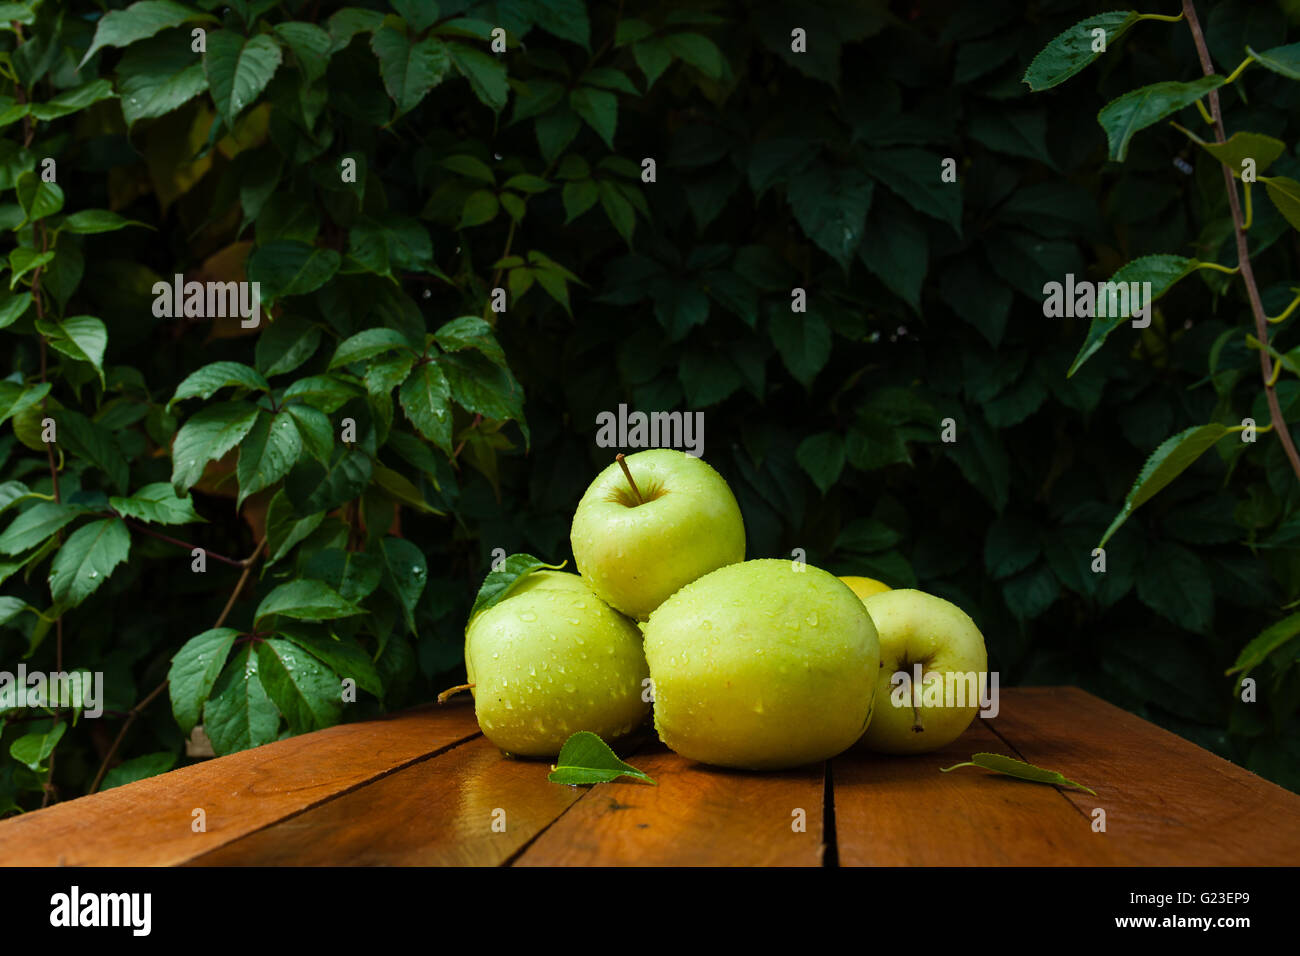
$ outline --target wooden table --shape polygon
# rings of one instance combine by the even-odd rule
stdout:
[[[998,718],[976,721],[962,739],[939,753],[903,758],[850,754],[821,765],[780,773],[736,773],[688,763],[649,739],[629,759],[657,780],[658,787],[632,782],[574,788],[547,783],[548,762],[508,760],[479,733],[469,701],[420,708],[377,721],[343,725],[200,764],[0,822],[0,859],[7,865],[829,865],[1292,865],[1300,860],[1300,798],[1162,729],[1075,688],[1004,689]],[[1015,780],[974,768],[938,772],[978,751],[1005,753],[1062,773],[1096,790],[1098,796]],[[1095,809],[1105,811],[1105,832],[1094,831]]]

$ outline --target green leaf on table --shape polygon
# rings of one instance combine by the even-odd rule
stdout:
[[[213,100],[227,127],[233,127],[235,118],[261,94],[282,62],[282,49],[269,35],[259,34],[251,38],[246,38],[235,31],[222,29],[207,33],[207,48],[203,62]]]
[[[196,397],[205,400],[224,387],[233,387],[265,392],[270,390],[270,385],[262,374],[244,364],[231,361],[219,361],[202,367],[189,375],[179,384],[168,404],[168,408],[182,400]]]
[[[556,764],[548,775],[548,782],[569,785],[580,785],[610,782],[625,776],[655,785],[655,781],[650,776],[621,760],[597,734],[587,731],[580,731],[570,736],[561,749]]]
[[[1111,333],[1134,315],[1134,302],[1129,300],[1130,283],[1151,283],[1150,297],[1142,303],[1147,309],[1179,281],[1200,267],[1200,260],[1167,254],[1158,254],[1141,257],[1126,264],[1116,271],[1107,282],[1096,287],[1096,300],[1093,307],[1094,314],[1083,344],[1067,372],[1067,377],[1073,376],[1084,363],[1099,350]],[[1112,286],[1118,293],[1116,304],[1122,299],[1126,306],[1111,310],[1109,292]],[[1103,306],[1107,314],[1101,316]],[[1111,316],[1110,311],[1119,313]]]
[[[269,697],[286,719],[292,732],[301,733],[337,724],[342,707],[342,688],[340,679],[317,658],[289,641],[278,638],[269,638],[258,643],[257,648],[259,678]]]
[[[100,792],[167,772],[175,766],[178,754],[168,751],[161,751],[132,758],[124,761],[106,773],[99,789]]]
[[[81,315],[55,320],[38,321],[36,325],[38,331],[47,337],[50,347],[71,358],[91,364],[99,375],[100,381],[104,381],[102,362],[108,339],[105,325],[99,318]]]
[[[540,569],[558,570],[564,566],[563,562],[559,565],[550,565],[531,555],[524,553],[518,553],[506,557],[500,567],[489,572],[480,587],[470,613],[471,618],[480,612],[493,606],[508,596],[509,591],[525,576]]]
[[[1017,759],[1001,755],[981,752],[973,755],[970,761],[959,763],[947,768],[941,768],[941,772],[947,772],[961,767],[974,766],[990,770],[1026,781],[1065,786],[1084,791],[1096,796],[1095,792],[1087,787],[1069,780],[1058,772],[1043,769]]]
[[[1126,158],[1131,139],[1137,132],[1194,103],[1211,91],[1223,85],[1225,77],[1214,75],[1187,82],[1165,81],[1133,90],[1111,101],[1098,112],[1098,120],[1109,138],[1109,159],[1122,163]]]
[[[1300,80],[1300,42],[1272,48],[1262,52],[1257,52],[1251,46],[1246,46],[1247,53],[1254,57],[1260,65],[1271,71],[1293,80]]]
[[[192,20],[215,21],[215,17],[169,0],[141,0],[121,10],[111,10],[100,18],[91,44],[80,62],[79,67],[84,65],[99,49],[107,46],[126,47],[138,41],[152,36],[160,31]]]
[[[171,482],[178,496],[184,494],[201,479],[206,465],[209,461],[221,458],[241,441],[254,425],[260,410],[248,402],[222,402],[205,407],[189,419],[177,433],[172,446],[173,470]]]
[[[1300,613],[1296,613],[1270,625],[1248,643],[1239,654],[1233,666],[1224,672],[1226,676],[1240,673],[1238,684],[1248,676],[1252,670],[1265,660],[1268,656],[1300,633]]]
[[[258,675],[258,656],[246,645],[239,650],[222,671],[203,709],[204,730],[220,756],[268,743],[276,739],[281,715],[267,693]]]
[[[255,624],[260,625],[268,617],[278,615],[299,620],[316,621],[355,616],[366,612],[341,596],[338,592],[319,580],[299,579],[278,586],[267,595],[259,605],[255,614]]]
[[[1152,454],[1142,468],[1127,496],[1123,508],[1111,523],[1097,546],[1102,547],[1136,509],[1163,489],[1233,429],[1218,422],[1204,425],[1191,427],[1164,441]]]
[[[130,546],[130,535],[124,522],[117,518],[109,518],[83,525],[70,535],[60,548],[53,561],[49,577],[51,594],[55,601],[67,607],[74,607],[80,604],[104,583],[116,567],[127,559]]]
[[[51,502],[39,502],[16,516],[0,536],[0,554],[16,555],[49,539],[82,513],[80,509],[66,504]]]
[[[1140,19],[1136,11],[1110,11],[1083,20],[1058,35],[1041,50],[1030,64],[1022,79],[1034,92],[1050,89],[1082,71],[1102,54],[1094,48],[1095,41],[1094,30],[1104,30],[1106,50]]]
[[[215,628],[203,632],[189,639],[172,658],[168,676],[168,687],[173,713],[182,733],[188,735],[198,722],[203,708],[225,664],[230,651],[239,632],[232,628]]]
[[[447,45],[437,37],[429,36],[418,40],[391,26],[384,25],[372,34],[370,45],[378,61],[385,89],[395,104],[399,116],[411,110],[439,83],[447,76],[452,64]]]
[[[58,721],[49,730],[29,733],[14,740],[9,747],[10,756],[33,771],[39,771],[44,761],[51,754],[69,726],[66,721]]]
[[[178,496],[170,482],[157,482],[145,486],[129,497],[111,497],[108,502],[112,508],[125,517],[131,517],[144,522],[171,525],[186,524],[205,521],[194,509],[192,500],[188,494]]]

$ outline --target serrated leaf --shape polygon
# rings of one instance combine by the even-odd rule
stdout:
[[[341,258],[336,250],[314,246],[294,240],[278,239],[259,246],[249,255],[247,266],[248,280],[261,283],[263,308],[268,308],[275,302],[284,297],[308,294],[317,290],[331,279],[339,269]]]
[[[298,579],[276,587],[260,603],[254,616],[255,622],[259,627],[266,618],[277,615],[298,620],[327,620],[365,614],[363,610],[344,598],[333,589],[321,581],[309,579]]]
[[[610,149],[614,148],[613,141],[617,125],[618,105],[616,94],[592,86],[582,86],[572,91],[569,100],[570,108],[596,132]]]
[[[379,62],[380,72],[387,92],[396,105],[399,116],[413,109],[450,71],[452,61],[446,44],[437,37],[430,36],[417,40],[390,26],[383,26],[374,32],[371,39],[371,47]]]
[[[170,525],[196,523],[204,520],[194,509],[190,495],[178,496],[170,482],[157,482],[144,486],[129,497],[111,497],[108,504],[123,517],[131,517],[144,522]]]
[[[339,344],[329,365],[330,370],[361,361],[394,349],[401,349],[414,352],[411,344],[403,334],[393,329],[378,327],[365,330],[350,337]]]
[[[203,707],[224,666],[239,631],[231,628],[217,628],[205,631],[188,640],[172,658],[168,676],[168,688],[174,716],[183,734],[188,735],[198,722]]]
[[[840,435],[830,432],[825,432],[805,438],[796,449],[796,460],[817,486],[823,495],[834,485],[842,472],[845,461],[845,452],[843,439]]]
[[[93,366],[103,383],[103,359],[108,339],[106,327],[100,319],[91,316],[79,315],[56,320],[37,321],[37,330],[47,337],[50,347],[76,360],[87,362]]]
[[[610,782],[624,775],[654,785],[655,781],[650,776],[619,759],[609,747],[597,734],[587,731],[580,731],[570,736],[561,749],[556,764],[548,775],[548,781],[559,784],[580,785]]]
[[[1142,468],[1127,496],[1123,508],[1109,526],[1098,545],[1102,547],[1136,509],[1168,485],[1199,458],[1205,452],[1231,431],[1230,427],[1215,423],[1187,428],[1163,442],[1152,454]]]
[[[74,607],[80,604],[106,581],[116,567],[127,559],[130,546],[130,535],[123,520],[111,518],[85,524],[72,533],[59,550],[52,564],[49,580],[51,594],[55,601],[67,607]]]
[[[323,336],[320,327],[306,319],[289,316],[281,316],[270,323],[260,332],[255,349],[255,364],[265,377],[289,373],[298,368],[314,355]]]
[[[1148,308],[1178,282],[1200,266],[1199,260],[1173,255],[1162,254],[1142,257],[1126,264],[1112,275],[1108,283],[1128,287],[1127,283],[1151,283],[1150,297],[1144,304]],[[1108,336],[1117,328],[1132,317],[1134,303],[1129,300],[1127,309],[1117,308],[1121,315],[1093,316],[1084,342],[1067,372],[1067,377],[1073,376],[1084,363],[1101,348]],[[1100,285],[1096,288],[1095,313],[1100,311],[1103,298],[1109,313],[1109,292]]]
[[[257,645],[258,675],[271,700],[285,717],[292,732],[302,733],[336,724],[342,708],[342,684],[331,670],[315,657],[291,642],[278,638],[268,638]]]
[[[452,412],[450,404],[451,390],[446,376],[441,368],[435,362],[426,362],[418,367],[403,383],[399,392],[400,405],[407,417],[423,436],[450,456],[452,450]]]
[[[208,33],[203,63],[213,100],[227,127],[232,127],[237,116],[259,96],[269,83],[282,61],[282,48],[269,36],[263,33],[247,39],[234,31],[222,29]]]
[[[141,0],[122,10],[112,10],[102,16],[98,22],[93,40],[79,64],[79,69],[100,49],[107,46],[126,47],[140,40],[150,37],[164,29],[182,24],[191,20],[214,21],[214,17],[170,0]]]
[[[480,587],[470,613],[471,619],[480,612],[493,606],[506,598],[513,587],[525,576],[539,569],[559,570],[564,565],[549,565],[529,554],[519,553],[505,557],[500,568],[489,572]]]
[[[427,561],[421,549],[411,542],[404,539],[389,536],[384,538],[380,550],[382,568],[381,587],[395,599],[402,609],[408,630],[416,635],[414,610],[427,582]]]
[[[241,507],[248,496],[271,486],[284,477],[298,460],[302,452],[303,444],[302,437],[293,417],[283,411],[274,414],[260,409],[256,421],[241,442],[236,471],[239,488],[237,508]]]
[[[1105,49],[1109,49],[1140,17],[1135,11],[1111,11],[1085,19],[1058,35],[1037,54],[1021,79],[1032,91],[1039,92],[1056,86],[1083,70],[1102,54],[1094,50],[1094,30],[1105,30]]]
[[[1293,80],[1300,80],[1300,42],[1272,48],[1262,52],[1257,52],[1248,45],[1245,50],[1263,66],[1271,71]]]
[[[1270,199],[1295,230],[1300,230],[1300,182],[1289,178],[1281,177],[1272,177],[1265,181],[1266,191]]]
[[[1225,671],[1226,677],[1239,673],[1238,684],[1248,676],[1250,672],[1281,646],[1300,633],[1300,613],[1296,613],[1276,622],[1263,630],[1242,649],[1232,667]]]
[[[0,424],[26,409],[35,407],[50,391],[52,385],[48,382],[26,386],[10,381],[0,381]]]
[[[1091,789],[1067,779],[1058,772],[1046,770],[1017,759],[990,753],[975,753],[969,762],[965,762],[941,769],[941,773],[967,766],[976,766],[1027,781],[1070,787],[1096,795]]]
[[[461,229],[482,225],[492,220],[497,214],[499,207],[499,200],[495,194],[487,190],[478,190],[468,196],[462,209],[460,219],[456,228]]]
[[[469,82],[477,98],[496,113],[505,108],[509,91],[505,65],[495,57],[476,49],[457,43],[447,43],[447,52],[456,68]]]
[[[203,710],[204,729],[218,755],[224,755],[268,743],[276,738],[281,716],[259,679],[257,656],[249,644],[239,650],[222,671]]]
[[[1200,78],[1187,83],[1168,81],[1149,85],[1129,92],[1108,103],[1098,114],[1098,120],[1107,135],[1109,143],[1109,159],[1122,163],[1126,158],[1131,139],[1139,131],[1192,104],[1211,91],[1223,85],[1225,77],[1215,75]]]
[[[69,725],[66,721],[58,721],[47,731],[40,731],[26,734],[15,739],[10,745],[9,753],[12,758],[33,771],[40,770],[44,761],[49,757],[66,731]]]
[[[221,458],[241,441],[253,426],[259,411],[256,406],[245,402],[224,402],[206,407],[190,418],[178,431],[172,446],[173,469],[172,484],[178,495],[183,494],[199,481],[208,461]]]
[[[281,629],[284,637],[319,660],[342,679],[353,679],[360,688],[380,698],[384,692],[381,678],[367,653],[354,641],[308,631],[306,627],[299,625],[290,625]],[[377,582],[378,576],[377,569],[375,576]]]
[[[81,509],[57,502],[40,502],[17,515],[0,536],[0,554],[16,555],[52,538],[61,529],[81,514]]]
[[[194,53],[186,40],[169,35],[154,37],[130,47],[119,62],[117,72],[121,109],[129,128],[140,120],[162,116],[178,108],[209,88],[200,55]]]
[[[266,392],[270,390],[270,385],[260,373],[244,364],[230,361],[219,361],[202,367],[185,378],[178,386],[168,404],[169,408],[179,401],[191,398],[207,399],[221,389],[228,387],[243,388],[255,391]]]

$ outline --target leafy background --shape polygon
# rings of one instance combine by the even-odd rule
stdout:
[[[1020,78],[1037,50],[1102,4],[1075,2],[586,3],[582,0],[354,3],[215,0],[97,5],[47,1],[0,4],[0,218],[13,241],[0,311],[0,505],[0,663],[104,672],[105,717],[7,711],[0,743],[0,814],[140,778],[186,761],[189,730],[200,722],[217,753],[427,700],[460,677],[463,621],[496,549],[566,560],[572,507],[608,454],[593,444],[596,413],[618,407],[706,411],[705,458],[728,478],[743,508],[751,557],[804,551],[812,563],[950,597],[976,618],[1004,684],[1078,684],[1293,789],[1300,788],[1300,645],[1286,632],[1257,665],[1261,702],[1241,704],[1225,671],[1300,595],[1297,485],[1274,438],[1221,444],[1127,522],[1108,544],[1106,575],[1090,573],[1091,553],[1148,455],[1171,434],[1208,421],[1266,420],[1244,293],[1230,276],[1200,271],[1162,299],[1149,330],[1121,329],[1071,378],[1086,320],[1043,318],[1042,285],[1070,273],[1100,280],[1139,255],[1168,252],[1235,264],[1219,166],[1163,123],[1135,139],[1124,164],[1110,162],[1096,111],[1130,88],[1201,75],[1185,25],[1141,22],[1091,69],[1048,93],[1031,94]],[[1300,3],[1198,3],[1220,74],[1300,30]],[[235,319],[155,316],[152,287],[178,273],[198,281],[260,280],[270,320],[248,331]],[[1296,142],[1297,85],[1254,69],[1223,95],[1227,125]],[[1298,247],[1285,218],[1259,199],[1250,244],[1270,315],[1291,301]],[[1300,385],[1288,371],[1278,389],[1290,421],[1300,418]],[[338,703],[339,674],[357,680],[356,704]],[[1273,169],[1295,178],[1300,165],[1293,145]],[[809,53],[790,52],[791,27],[808,30]],[[937,181],[944,157],[957,160],[958,184]],[[39,441],[43,417],[57,420],[57,447]],[[792,287],[808,290],[807,314],[790,312]],[[492,27],[508,31],[507,53],[489,51]],[[943,417],[957,422],[958,442],[937,440]],[[194,573],[190,545],[218,554]],[[45,157],[56,160],[57,186],[39,177]],[[495,287],[507,289],[507,312],[490,309]],[[206,29],[206,53],[191,50],[193,28]]]

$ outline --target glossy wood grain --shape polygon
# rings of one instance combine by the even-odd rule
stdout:
[[[388,719],[341,725],[202,763],[0,822],[0,860],[11,866],[58,865],[168,865],[182,862],[478,734],[472,704],[463,703],[411,711]],[[206,831],[196,832],[196,810],[201,810]]]

